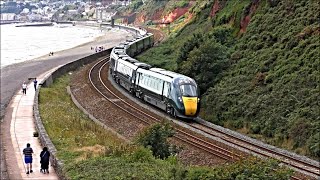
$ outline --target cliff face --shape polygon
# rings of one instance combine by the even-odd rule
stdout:
[[[241,34],[245,32],[247,27],[248,26],[251,19],[251,16],[253,16],[259,5],[259,0],[255,0],[251,2],[250,6],[247,7],[248,11],[247,9],[244,13],[244,18],[241,19],[240,25],[240,29],[239,33]]]
[[[215,1],[212,8],[210,12],[210,16],[213,17],[215,17],[216,14],[219,10],[220,9],[219,0],[218,0],[216,1]]]
[[[155,20],[171,22],[170,26],[171,30],[169,39],[161,45],[150,50],[137,58],[150,64],[182,73],[195,79],[201,89],[202,97],[202,107],[201,116],[207,120],[218,124],[264,140],[272,144],[286,148],[311,157],[320,158],[319,135],[318,129],[320,129],[318,96],[320,97],[319,89],[320,79],[319,63],[320,55],[320,27],[318,19],[320,8],[317,1],[288,1],[270,0],[266,1],[252,0],[239,1],[233,0],[221,0],[209,1],[202,0],[181,8],[168,8],[170,1],[162,6],[161,12],[154,16]]]
[[[134,23],[138,25],[142,25],[146,23],[152,22],[159,23],[171,23],[175,21],[181,17],[182,16],[186,15],[186,17],[190,17],[189,10],[194,6],[195,2],[193,1],[182,1],[184,2],[176,1],[146,1],[143,5],[139,7],[139,11],[135,20]],[[131,12],[130,8],[126,11]]]
[[[220,21],[218,25],[225,24],[229,24],[237,27],[239,32],[237,33],[241,34],[245,32],[251,18],[259,6],[261,0],[244,1],[238,5],[232,1],[218,0],[214,1],[206,0],[198,2],[189,0],[191,1],[186,1],[184,5],[179,8],[175,1],[170,1],[164,2],[160,4],[155,2],[148,2],[142,6],[134,22],[135,24],[142,25],[148,22],[165,23],[169,23],[180,24],[179,29],[183,28],[193,18],[201,17],[205,12],[200,12],[210,10],[208,18],[213,19]],[[222,11],[224,13],[218,13]],[[183,21],[180,20],[183,19]]]
[[[183,15],[189,11],[189,9],[192,5],[192,3],[189,3],[187,7],[180,8],[176,8],[168,14],[163,16],[162,18],[162,22],[168,23],[172,23],[173,22]]]

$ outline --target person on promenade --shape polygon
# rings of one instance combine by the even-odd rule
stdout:
[[[25,80],[22,85],[22,90],[24,95],[25,94],[26,96],[27,83],[26,85]]]
[[[50,152],[49,152],[47,147],[44,147],[42,152],[40,154],[40,159],[41,167],[40,172],[45,173],[43,174],[48,173],[49,173],[49,164]]]
[[[34,84],[34,88],[36,92],[37,85],[37,81],[38,82],[36,79],[36,77],[33,82]]]
[[[29,172],[31,173],[33,172],[32,167],[32,159],[33,149],[31,148],[29,143],[27,143],[27,147],[23,149],[23,153],[25,157],[25,162],[27,167],[27,171],[26,174],[29,174]]]

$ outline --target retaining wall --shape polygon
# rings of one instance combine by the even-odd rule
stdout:
[[[108,49],[108,50],[103,51],[80,59],[69,63],[64,65],[60,67],[41,82],[39,83],[39,87],[36,91],[34,102],[33,110],[37,132],[39,133],[39,139],[42,146],[47,146],[51,153],[50,160],[51,164],[55,170],[59,178],[63,180],[67,179],[64,174],[63,171],[63,161],[59,160],[57,157],[57,150],[50,139],[43,125],[42,121],[40,117],[38,103],[39,99],[39,89],[42,87],[40,86],[47,87],[53,83],[55,79],[60,77],[68,72],[77,70],[80,67],[90,63],[96,60],[105,56],[110,53],[112,49]]]
[[[38,103],[39,89],[42,87],[40,86],[47,87],[52,84],[54,80],[71,71],[75,71],[80,67],[90,63],[111,53],[112,49],[113,48],[97,53],[91,55],[69,63],[64,65],[60,67],[39,83],[39,87],[36,91],[36,95],[35,95],[33,111],[34,115],[36,128],[38,132],[41,145],[48,147],[51,153],[50,160],[51,164],[55,170],[59,178],[63,180],[67,179],[63,172],[63,164],[65,163],[57,158],[57,150],[50,139],[43,125],[42,121],[40,117]],[[117,28],[126,30],[136,35],[142,35],[146,34],[146,30],[138,28],[129,26],[115,25],[114,24],[113,28]],[[111,27],[111,24],[101,23],[100,26]],[[74,24],[85,25],[85,22],[78,22]]]

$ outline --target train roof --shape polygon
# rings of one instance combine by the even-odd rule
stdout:
[[[138,63],[133,63],[136,65],[140,67],[141,68],[149,70],[151,67],[151,65],[145,63],[137,62]]]
[[[129,39],[125,41],[127,42],[131,43],[129,42],[133,42],[137,39]]]
[[[111,53],[111,57],[116,59],[124,57],[130,57],[126,54],[121,52],[119,55],[119,52],[116,53],[112,51]]]
[[[128,40],[129,44],[127,45],[130,45],[136,43],[137,39],[134,39],[129,41]]]
[[[124,49],[125,48],[125,44],[123,43],[121,43],[113,48],[118,49]]]
[[[159,68],[151,68],[150,71],[156,72],[170,77],[175,78],[180,77],[185,75],[179,74],[174,72]]]
[[[144,69],[139,68],[137,71],[138,72],[143,73],[141,74],[147,75],[161,79],[168,82],[172,82],[173,80],[174,79],[170,77],[162,74],[159,74],[159,73]]]
[[[130,68],[135,70],[139,67],[138,66],[130,62],[126,61],[122,59],[118,59],[118,63],[121,63]]]
[[[124,49],[114,49],[113,52],[118,55],[127,55]]]
[[[130,57],[131,56],[127,56],[120,58],[131,63],[134,63],[139,62],[139,61],[135,59]]]

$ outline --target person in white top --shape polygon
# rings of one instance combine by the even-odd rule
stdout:
[[[26,85],[25,80],[22,85],[23,94],[27,95],[26,94],[27,84]]]

